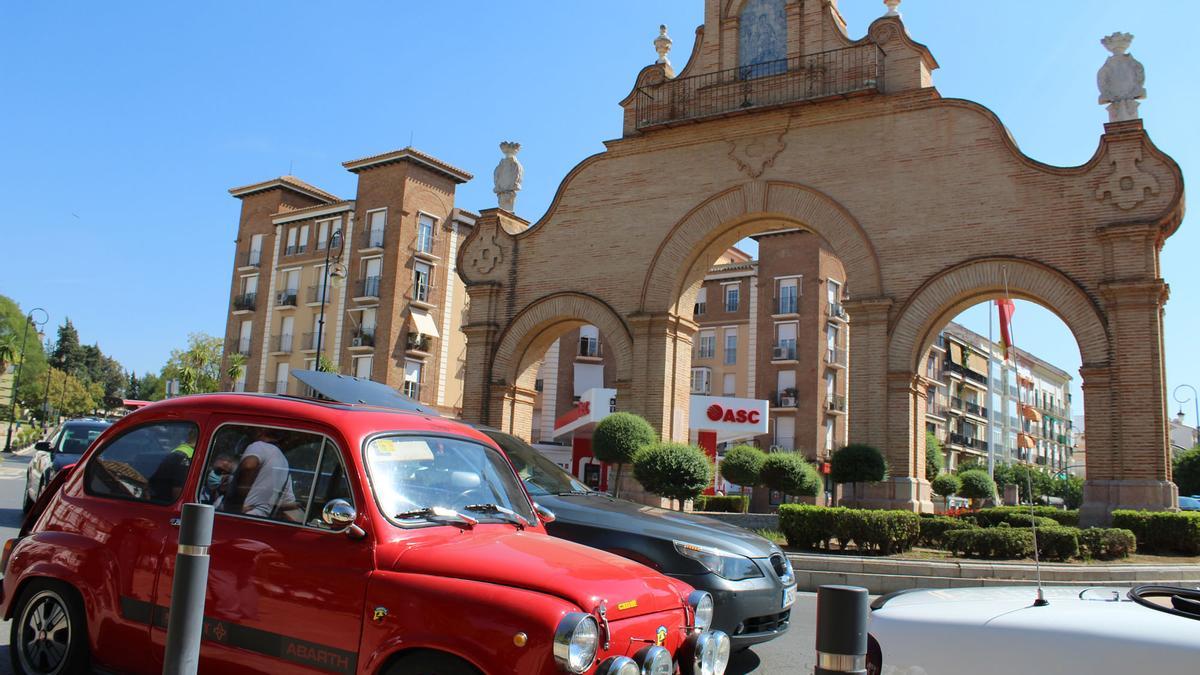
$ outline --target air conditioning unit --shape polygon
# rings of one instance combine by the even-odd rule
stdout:
[[[781,396],[779,400],[781,407],[796,407],[796,398],[791,396]]]
[[[352,337],[351,347],[359,347],[363,346],[363,337]]]
[[[789,358],[788,348],[783,347],[774,347],[773,352],[773,360],[784,360]]]

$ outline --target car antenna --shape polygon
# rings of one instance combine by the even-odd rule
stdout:
[[[1034,607],[1043,607],[1049,604],[1044,595],[1040,565],[1040,558],[1038,548],[1036,513],[1034,508],[1031,478],[1027,470],[1026,475],[1026,479],[1030,504],[1030,510],[1035,566],[1037,585],[1037,596],[1033,604]]]

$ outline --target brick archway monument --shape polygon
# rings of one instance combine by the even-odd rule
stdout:
[[[1182,220],[1184,186],[1178,165],[1153,145],[1139,118],[1105,124],[1093,158],[1077,168],[1049,166],[1023,155],[995,114],[975,102],[941,98],[931,79],[937,63],[927,48],[911,39],[898,16],[880,17],[861,39],[850,39],[835,2],[788,0],[709,0],[688,65],[678,72],[664,59],[642,70],[624,101],[623,135],[566,175],[547,213],[534,224],[500,208],[485,210],[460,252],[459,269],[470,295],[464,416],[522,431],[521,416],[530,404],[530,367],[551,337],[581,322],[596,324],[619,352],[618,407],[642,414],[667,438],[686,439],[694,296],[704,272],[724,248],[751,234],[789,227],[819,234],[845,265],[849,327],[849,438],[884,450],[892,475],[871,497],[878,505],[930,510],[930,488],[924,479],[923,386],[919,366],[935,333],[962,308],[1005,292],[1047,306],[1069,326],[1080,348],[1088,445],[1087,518],[1099,522],[1111,507],[1170,508],[1175,504],[1168,452],[1162,317],[1168,291],[1158,266],[1160,249]]]

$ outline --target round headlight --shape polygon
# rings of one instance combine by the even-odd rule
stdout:
[[[694,627],[700,630],[706,630],[711,626],[714,612],[714,605],[712,597],[709,593],[702,591],[695,591],[688,596],[688,603],[694,611]]]
[[[596,620],[590,615],[579,612],[573,612],[566,615],[555,630],[553,651],[555,659],[564,670],[570,673],[584,673],[594,662],[598,647],[599,628]]]
[[[634,660],[624,656],[615,656],[607,659],[598,667],[596,675],[642,675],[642,670]]]
[[[714,675],[722,675],[726,669],[728,665],[731,653],[731,641],[728,635],[721,631],[713,631],[713,636],[716,643],[716,655],[714,665]]]
[[[670,654],[663,646],[650,645],[640,650],[636,656],[637,663],[641,664],[640,675],[673,675],[676,670]]]

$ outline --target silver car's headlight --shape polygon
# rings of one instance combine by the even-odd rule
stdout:
[[[693,591],[688,597],[688,603],[692,610],[694,615],[694,628],[703,631],[708,629],[712,623],[714,611],[714,604],[712,596],[708,593],[704,591]]]
[[[674,541],[674,547],[678,553],[688,558],[695,560],[711,572],[728,580],[734,581],[764,576],[756,563],[747,557],[713,548],[680,541]]]
[[[640,675],[673,675],[675,671],[675,665],[668,650],[661,646],[651,645],[639,650],[635,658],[637,662],[641,664]]]
[[[721,631],[693,633],[685,643],[681,652],[680,666],[684,675],[723,675],[728,665],[731,649],[731,644],[728,635]]]
[[[601,663],[596,672],[596,675],[642,675],[642,668],[632,659],[625,656],[613,656]]]
[[[563,618],[556,629],[553,641],[553,651],[555,660],[565,672],[576,674],[585,672],[594,662],[598,647],[599,637],[599,630],[597,622],[591,615],[580,612],[571,612]]]

